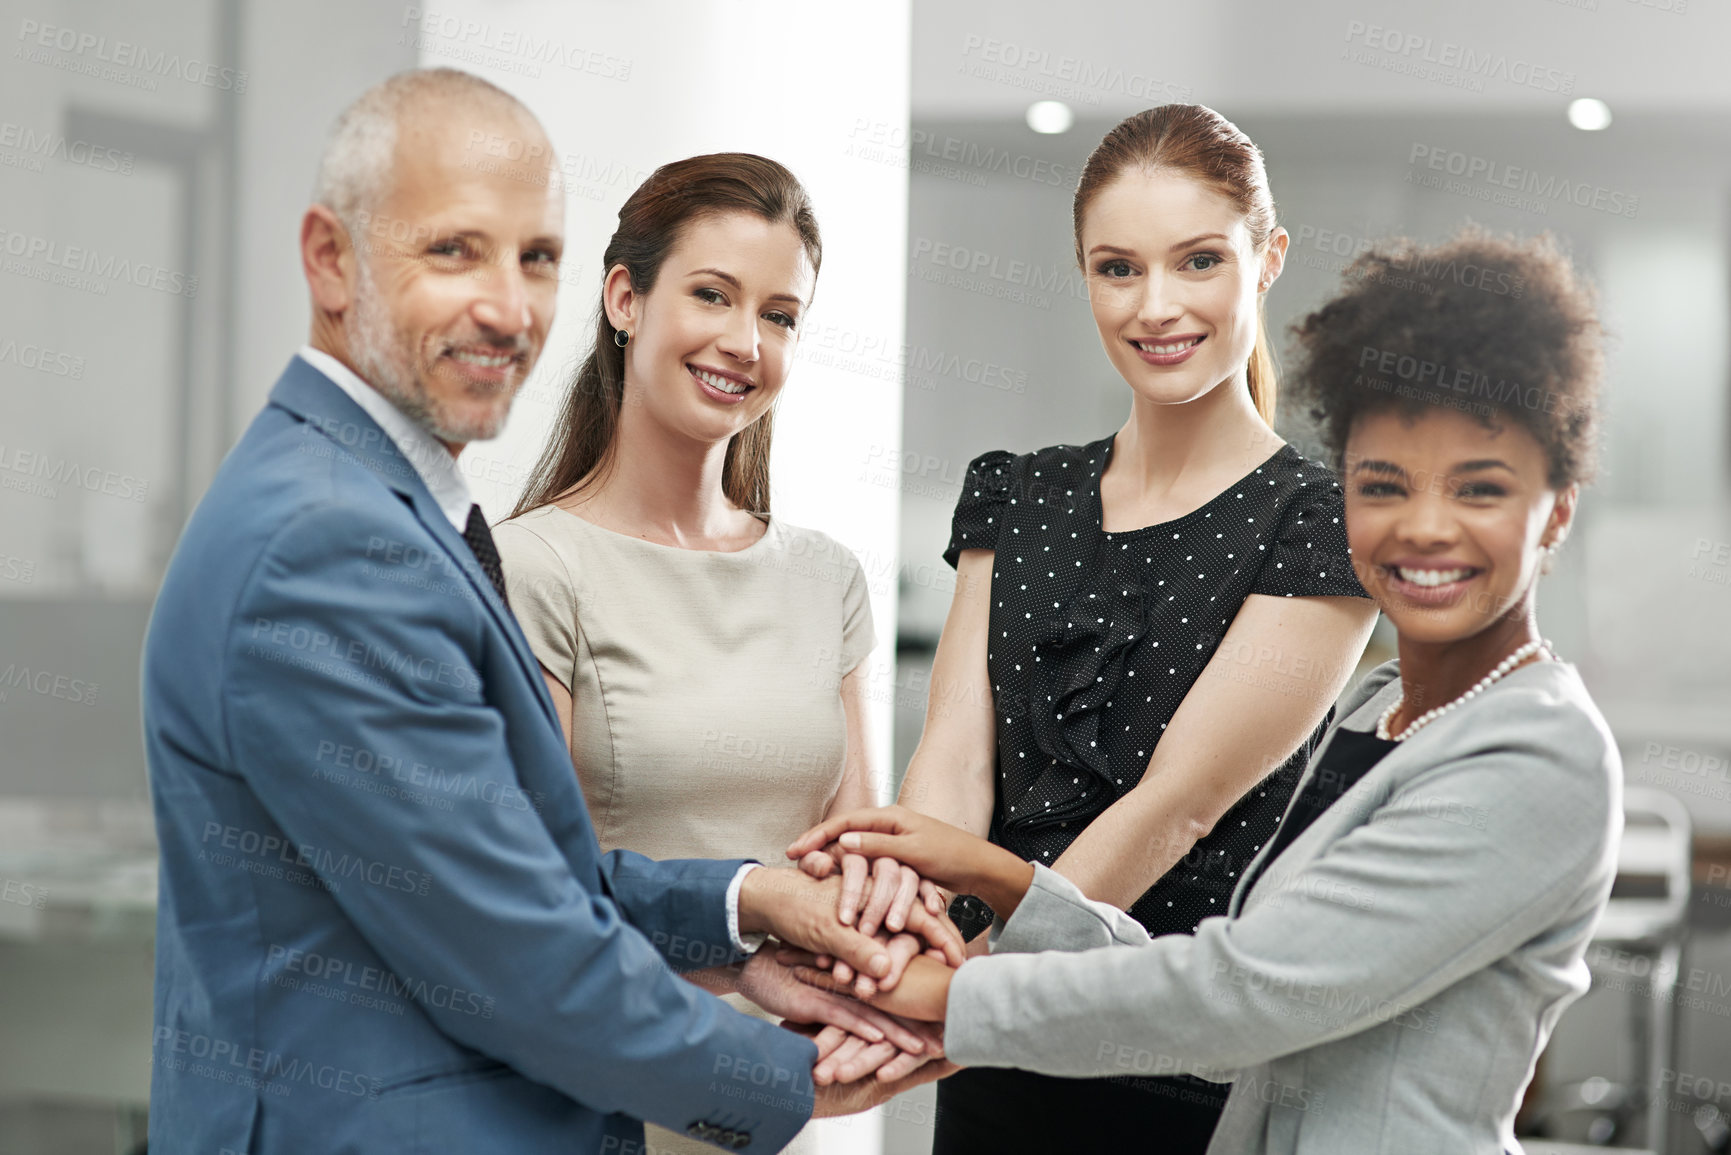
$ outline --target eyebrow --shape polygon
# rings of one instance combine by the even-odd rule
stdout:
[[[485,230],[472,228],[458,228],[447,231],[436,231],[427,243],[430,245],[454,239],[473,240],[489,244],[493,243],[493,236]],[[564,242],[562,237],[551,235],[543,235],[530,239],[525,248],[548,248],[562,253]]]
[[[1204,233],[1169,246],[1168,252],[1185,249],[1206,241],[1213,240],[1230,241],[1229,237],[1220,233]],[[1089,255],[1102,252],[1133,256],[1135,251],[1108,244],[1098,244],[1089,249]]]
[[[1355,464],[1352,473],[1368,472],[1375,474],[1391,476],[1403,476],[1407,471],[1401,466],[1392,462],[1375,459],[1368,459]],[[1516,472],[1513,467],[1498,459],[1478,459],[1459,463],[1453,466],[1449,472],[1455,474],[1485,471],[1491,469],[1502,469],[1512,473]]]
[[[1374,459],[1368,459],[1355,464],[1352,473],[1368,472],[1383,475],[1402,476],[1406,473],[1404,468],[1392,462]]]
[[[708,274],[715,277],[727,283],[737,290],[742,290],[741,282],[733,275],[723,270],[711,267],[707,267],[694,270],[687,275],[689,279]],[[804,302],[801,298],[794,294],[782,292],[768,295],[768,300],[785,300],[803,306]]]

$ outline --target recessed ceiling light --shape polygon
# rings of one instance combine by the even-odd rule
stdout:
[[[1068,131],[1073,124],[1074,116],[1069,106],[1060,101],[1039,101],[1029,106],[1026,116],[1028,126],[1035,132],[1045,134],[1056,134]]]
[[[1592,98],[1580,98],[1571,102],[1568,109],[1568,119],[1573,126],[1584,131],[1596,131],[1605,129],[1612,121],[1611,111],[1605,102]]]

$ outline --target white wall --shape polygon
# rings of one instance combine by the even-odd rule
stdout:
[[[1143,0],[1102,0],[1058,10],[1046,0],[950,0],[921,6],[914,48],[914,112],[920,118],[1013,115],[1045,93],[1073,103],[1081,114],[1122,116],[1137,109],[1174,100],[1270,112],[1349,113],[1454,110],[1511,111],[1560,107],[1563,75],[1571,79],[1574,95],[1597,96],[1624,110],[1731,107],[1731,73],[1722,66],[1722,49],[1731,33],[1731,9],[1716,0],[1384,0],[1307,0],[1303,3],[1225,0],[1202,4],[1150,4]],[[1468,72],[1459,67],[1469,51],[1475,59]]]
[[[887,782],[896,590],[896,491],[859,480],[869,463],[897,450],[901,421],[901,385],[893,353],[903,342],[907,182],[904,168],[851,156],[850,147],[878,132],[904,132],[908,121],[908,1],[873,4],[869,21],[839,8],[771,4],[757,0],[612,4],[462,0],[437,6],[440,20],[417,22],[422,63],[456,65],[479,73],[517,94],[542,118],[570,176],[565,271],[554,334],[502,437],[467,450],[464,467],[490,518],[507,514],[545,440],[567,372],[582,354],[599,290],[601,254],[626,196],[660,163],[710,151],[752,151],[786,163],[813,194],[824,242],[824,263],[814,307],[804,321],[799,365],[779,405],[772,467],[774,512],[792,523],[823,529],[854,549],[868,570],[880,644],[874,656],[876,767]],[[825,1155],[878,1150],[878,1120],[871,1116],[826,1126]],[[554,43],[571,67],[541,56],[531,44]],[[890,357],[853,353],[861,344]]]

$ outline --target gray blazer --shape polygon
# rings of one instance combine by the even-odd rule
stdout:
[[[1547,660],[1525,666],[1400,744],[1318,818],[1246,890],[1241,879],[1226,916],[1205,920],[1194,934],[1155,938],[1115,907],[1089,900],[1064,878],[1041,866],[1014,917],[994,931],[993,955],[968,962],[951,983],[946,1030],[949,1057],[966,1066],[1015,1067],[1057,1076],[1102,1077],[1189,1073],[1234,1085],[1208,1155],[1257,1152],[1285,1155],[1518,1153],[1511,1125],[1521,1094],[1560,1012],[1590,985],[1582,954],[1610,893],[1621,829],[1621,764],[1612,736],[1572,665]],[[1398,662],[1373,670],[1348,696],[1298,788],[1310,780],[1336,729],[1368,730],[1399,693]]]

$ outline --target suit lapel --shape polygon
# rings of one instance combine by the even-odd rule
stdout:
[[[1398,676],[1381,687],[1366,700],[1337,720],[1318,744],[1291,796],[1281,821],[1282,826],[1290,819],[1292,812],[1315,773],[1341,724],[1350,718],[1375,717],[1390,704],[1399,692],[1399,680]],[[1245,870],[1229,901],[1227,914],[1234,917],[1241,913],[1248,893],[1245,882],[1250,881],[1251,888],[1265,880],[1266,861],[1277,840],[1279,826]],[[1357,790],[1364,783],[1387,773],[1390,762],[1397,762],[1406,749],[1403,745],[1391,751],[1368,772],[1352,789]],[[1283,856],[1290,856],[1305,835],[1301,835],[1283,850]],[[1319,815],[1316,822],[1320,822],[1324,815]]]
[[[425,529],[438,541],[474,590],[503,634],[546,717],[557,729],[560,725],[538,663],[514,616],[502,602],[462,535],[455,529],[426,486],[418,471],[380,426],[338,386],[303,359],[295,357],[272,390],[270,401],[304,420],[312,430],[332,441],[337,448],[370,469],[383,483],[402,498]]]

